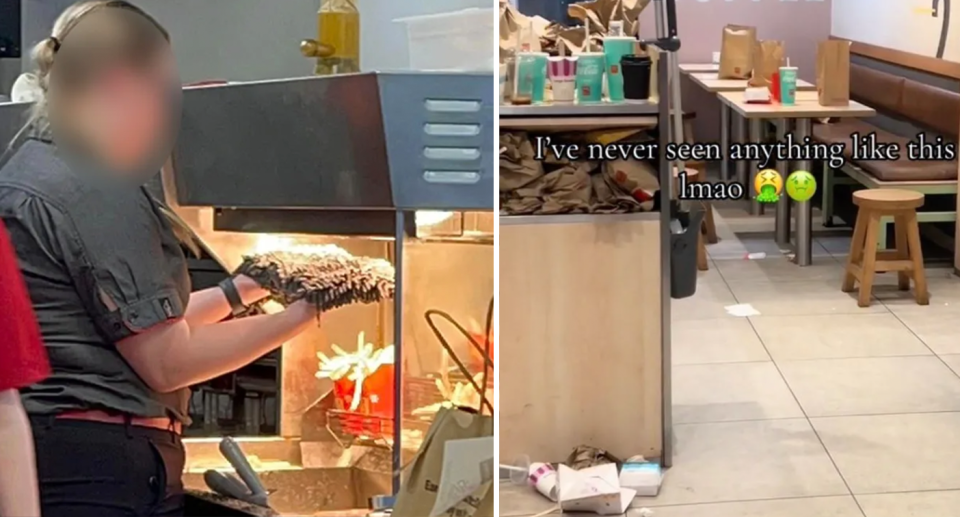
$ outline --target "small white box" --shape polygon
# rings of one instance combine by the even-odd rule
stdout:
[[[720,63],[720,59],[721,53],[718,51],[712,53],[712,63],[714,64],[718,64]]]
[[[662,482],[662,472],[659,464],[644,462],[627,462],[622,465],[619,477],[620,485],[624,488],[635,490],[638,496],[648,497],[652,497],[657,495]]]

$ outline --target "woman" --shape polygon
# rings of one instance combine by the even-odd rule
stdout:
[[[18,269],[13,248],[4,227],[0,224],[0,312],[0,409],[0,517],[36,517],[40,515],[34,454],[34,446],[29,423],[21,403],[18,389],[40,381],[48,375],[49,367],[35,318],[31,309],[29,299]]]
[[[28,139],[18,147],[0,173],[0,217],[8,227],[35,310],[52,369],[51,377],[22,391],[22,400],[33,425],[43,517],[90,515],[107,516],[182,515],[184,453],[179,434],[187,418],[188,387],[232,371],[259,358],[317,322],[317,311],[307,303],[296,303],[281,313],[222,321],[267,295],[251,280],[242,276],[220,283],[220,287],[192,293],[182,243],[191,244],[189,230],[140,187],[143,177],[117,177],[148,164],[171,118],[163,109],[179,91],[167,32],[144,12],[124,1],[93,1],[73,5],[58,18],[50,37],[35,48],[36,77],[45,97],[36,103]]]

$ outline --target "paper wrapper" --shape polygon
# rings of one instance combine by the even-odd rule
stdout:
[[[758,41],[754,48],[753,67],[753,72],[748,84],[755,87],[771,87],[773,76],[778,72],[780,67],[784,65],[784,58],[785,54],[783,41],[765,40],[763,41]]]

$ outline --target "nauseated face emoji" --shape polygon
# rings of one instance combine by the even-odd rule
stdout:
[[[800,202],[808,201],[813,197],[816,192],[817,186],[815,178],[809,171],[795,171],[788,176],[786,183],[786,191],[788,196],[795,201]]]
[[[782,192],[783,184],[781,175],[775,169],[765,169],[756,174],[755,180],[755,190],[757,194],[757,201],[761,203],[776,203]]]

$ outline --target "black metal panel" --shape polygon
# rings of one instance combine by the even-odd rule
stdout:
[[[495,131],[493,98],[494,74],[389,74],[380,76],[380,91],[395,206],[402,209],[469,210],[492,210],[494,195],[494,160],[497,155],[493,138]]]
[[[259,233],[290,233],[393,238],[395,233],[395,222],[396,216],[394,210],[295,210],[273,209],[220,209],[215,212],[214,229],[220,231]],[[409,217],[408,235],[415,235],[416,231],[414,217]]]
[[[411,72],[382,74],[375,73],[282,80],[188,89],[184,95],[183,126],[174,156],[178,200],[181,205],[250,208],[286,208],[492,210],[494,197],[493,74]]]
[[[184,91],[183,120],[179,141],[174,153],[178,200],[182,205],[260,208],[276,207],[295,208],[326,207],[351,208],[391,208],[392,201],[375,74],[357,74],[330,78],[308,78],[195,88]]]

